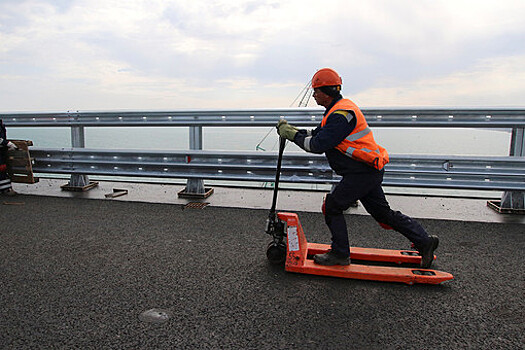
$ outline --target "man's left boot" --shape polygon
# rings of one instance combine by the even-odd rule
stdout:
[[[314,255],[313,259],[316,264],[328,266],[339,265],[349,265],[351,261],[350,262],[350,257],[344,257],[340,256],[332,251],[333,250],[329,250],[327,253]]]

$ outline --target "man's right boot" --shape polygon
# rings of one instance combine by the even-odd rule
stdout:
[[[417,248],[421,257],[422,257],[420,266],[423,268],[430,268],[434,259],[434,252],[437,248],[439,244],[439,240],[437,236],[431,235],[433,236],[429,236],[429,240],[426,244],[422,246]]]

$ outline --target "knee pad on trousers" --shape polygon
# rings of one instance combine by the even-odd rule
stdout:
[[[378,223],[383,229],[388,230],[392,230],[393,228],[389,225],[379,222]]]
[[[377,212],[371,213],[371,214],[378,223],[383,229],[389,230],[393,230],[395,225],[396,220],[395,217],[396,215],[394,211],[389,210],[388,212],[382,212],[384,213]]]
[[[398,231],[402,228],[412,224],[413,220],[409,217],[403,214],[399,211],[394,211],[392,210],[387,213],[383,215],[375,215],[374,217],[378,223],[381,227],[388,230],[391,229]]]

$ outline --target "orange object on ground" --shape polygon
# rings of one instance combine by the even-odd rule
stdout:
[[[434,270],[408,267],[393,267],[387,266],[365,265],[352,263],[346,266],[337,265],[333,266],[325,266],[316,264],[308,257],[313,255],[326,252],[330,247],[324,244],[308,243],[305,236],[297,214],[293,213],[280,212],[277,215],[280,220],[286,222],[287,244],[285,270],[291,272],[357,279],[391,282],[402,282],[411,285],[415,283],[436,284],[453,279],[452,275],[446,272]],[[411,251],[351,247],[351,259],[358,260],[375,261],[395,263],[419,263],[422,258]]]

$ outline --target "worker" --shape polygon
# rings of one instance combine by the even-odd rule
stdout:
[[[12,196],[17,194],[12,188],[10,179],[7,173],[7,151],[17,149],[16,145],[10,141],[7,140],[6,129],[4,124],[0,118],[0,195],[5,195]]]
[[[351,100],[343,98],[341,94],[342,79],[337,72],[327,67],[316,72],[310,84],[314,91],[313,95],[317,104],[326,108],[322,122],[313,130],[299,129],[291,125],[284,119],[280,120],[277,126],[279,135],[293,142],[306,151],[318,154],[324,153],[331,168],[343,178],[326,196],[322,206],[325,221],[332,235],[331,249],[327,253],[314,255],[314,262],[321,265],[349,265],[351,261],[347,227],[343,212],[349,208],[351,204],[359,200],[367,211],[384,229],[393,229],[402,234],[412,242],[421,256],[421,267],[429,268],[433,262],[434,250],[438,247],[439,239],[435,236],[430,236],[418,222],[400,212],[391,209],[382,188],[384,169],[389,160],[387,150],[377,144],[361,110]]]

